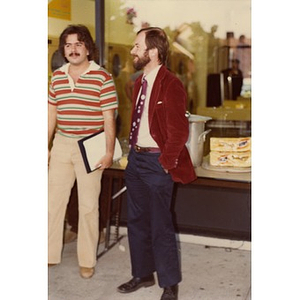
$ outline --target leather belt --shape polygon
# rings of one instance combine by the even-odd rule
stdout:
[[[160,150],[160,148],[150,147],[141,147],[137,145],[135,145],[134,148],[135,152],[140,153],[158,153],[162,152]]]

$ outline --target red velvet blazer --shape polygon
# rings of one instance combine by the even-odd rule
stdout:
[[[180,80],[163,66],[159,70],[152,89],[149,105],[149,123],[150,133],[152,137],[156,142],[161,150],[161,154],[159,160],[163,168],[167,169],[175,182],[188,183],[196,179],[195,171],[190,158],[189,153],[185,145],[188,139],[189,133],[189,122],[185,115],[186,111],[186,103],[187,99],[186,92]],[[142,75],[135,82],[133,97],[133,103],[132,112],[133,112],[141,84]]]

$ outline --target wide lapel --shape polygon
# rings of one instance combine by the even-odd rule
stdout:
[[[155,107],[159,99],[158,98],[161,92],[162,87],[162,83],[164,76],[165,78],[166,71],[166,67],[164,66],[162,66],[159,71],[154,82],[150,98],[149,107],[149,126],[151,126],[154,110]]]

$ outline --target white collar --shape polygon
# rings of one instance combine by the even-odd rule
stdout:
[[[89,66],[81,75],[85,74],[92,70],[99,70],[100,66],[98,64],[91,60],[90,62],[89,60],[90,65]],[[70,62],[65,64],[59,69],[63,72],[67,74],[69,73]]]
[[[158,72],[162,65],[158,65],[158,66],[154,68],[151,72],[146,75],[144,75],[145,79],[147,80],[147,84],[149,85],[153,85],[154,82],[156,78]]]

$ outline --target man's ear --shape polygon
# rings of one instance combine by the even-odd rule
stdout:
[[[157,48],[154,48],[149,50],[149,55],[151,59],[155,59],[155,57],[158,57],[158,52]]]

